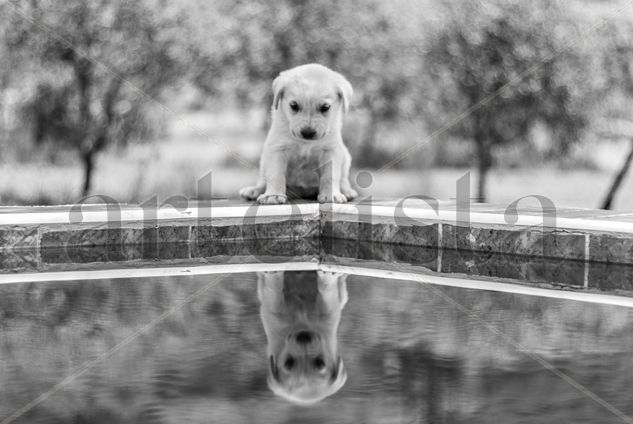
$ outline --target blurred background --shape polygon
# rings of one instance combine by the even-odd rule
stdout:
[[[307,62],[320,62],[346,75],[356,90],[343,135],[352,154],[354,170],[370,170],[373,182],[362,194],[380,196],[430,195],[441,199],[455,198],[455,181],[469,172],[474,200],[507,203],[532,193],[549,197],[558,206],[633,210],[633,176],[626,173],[633,159],[633,4],[625,0],[495,1],[268,0],[137,0],[69,0],[61,3],[50,0],[0,1],[0,205],[71,204],[86,195],[106,195],[120,202],[140,202],[154,196],[235,197],[240,187],[253,183],[269,119],[272,79],[282,70]],[[211,171],[213,193],[196,193],[196,182]]]

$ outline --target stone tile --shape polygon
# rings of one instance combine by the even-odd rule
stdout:
[[[21,249],[16,250],[8,249],[0,249],[0,272],[14,272],[33,271],[37,270],[38,264],[38,253],[37,249]]]
[[[588,264],[589,268],[588,277],[588,287],[605,291],[610,291],[621,290],[633,292],[633,266],[613,263],[602,263],[592,262]]]
[[[41,248],[47,248],[62,247],[68,245],[68,240],[72,235],[70,231],[44,231],[41,235]]]
[[[161,259],[186,259],[190,258],[189,244],[181,242],[179,243],[162,243],[158,245],[158,257]]]
[[[211,241],[202,243],[192,242],[190,248],[190,253],[192,258],[208,258],[218,256],[241,256],[250,255],[250,246],[245,242],[241,241],[232,241],[226,240],[222,241],[218,240]]]
[[[442,253],[442,273],[461,274],[484,277],[520,280],[524,282],[541,283],[570,287],[584,287],[584,262],[580,261],[553,258],[520,256],[490,252],[444,249]]]
[[[589,260],[595,261],[633,264],[633,234],[629,236],[625,235],[595,234],[590,235]]]
[[[19,227],[0,227],[0,248],[36,248],[38,243],[38,230],[36,226]]]
[[[182,225],[178,226],[158,226],[158,239],[159,243],[170,243],[189,242],[190,234],[190,226],[186,225]]]
[[[156,242],[144,242],[141,246],[141,258],[147,260],[160,259],[159,250],[159,244]]]
[[[191,230],[191,242],[199,244],[202,243],[208,243],[219,240],[237,240],[242,239],[242,233],[240,225],[215,226],[211,225],[204,225],[202,226],[193,226]]]
[[[143,228],[114,228],[112,229],[106,229],[106,245],[111,246],[134,244],[138,244],[142,243],[143,237]]]
[[[394,263],[402,263],[425,267],[434,271],[437,270],[438,256],[439,251],[437,247],[415,246],[395,244],[384,244],[380,245],[376,243],[360,242],[359,259],[369,259],[383,262]]]
[[[137,260],[142,259],[143,255],[142,245],[138,244],[132,244],[128,245],[124,245],[122,249],[122,253],[126,260]]]
[[[45,248],[51,248],[69,246],[118,246],[143,243],[145,239],[156,239],[150,234],[154,229],[132,228],[91,228],[87,229],[59,230],[61,229],[44,229],[41,236],[41,246]]]
[[[206,243],[219,240],[248,240],[271,239],[285,239],[318,237],[319,231],[319,222],[315,220],[297,220],[290,221],[266,223],[251,225],[233,225],[217,226],[213,225],[193,226],[191,230],[191,239],[192,243]]]
[[[438,249],[421,246],[416,246],[382,243],[377,243],[370,241],[332,239],[331,242],[325,243],[321,239],[322,254],[340,257],[382,262],[399,263],[414,265],[421,265],[433,270],[437,270]]]
[[[109,237],[113,237],[113,231],[108,236],[108,230],[104,228],[97,229],[49,231],[45,230],[41,236],[41,247],[45,248],[52,247],[75,246],[91,246],[106,245]]]
[[[360,252],[360,246],[361,242],[358,240],[330,239],[321,238],[320,242],[321,246],[320,247],[322,252],[321,256],[328,255],[332,255],[340,257],[355,258],[359,258]]]
[[[101,263],[116,262],[124,262],[139,259],[143,256],[140,253],[140,246],[130,245],[100,245],[96,246],[76,246],[46,247],[41,249],[41,260],[43,264],[72,264],[97,262]]]
[[[122,245],[137,245],[142,243],[143,235],[143,228],[125,228],[122,232]]]
[[[40,249],[41,260],[43,264],[49,264],[72,263],[72,262],[68,255],[67,248],[63,247],[48,247]]]
[[[311,256],[316,258],[319,253],[319,242],[318,238],[297,238],[289,240],[278,239],[258,240],[254,240],[255,248],[251,250],[251,254],[257,257],[278,256],[290,258],[300,256]]]
[[[341,221],[324,221],[322,225],[321,232],[321,237],[326,239],[330,238],[339,239],[351,239],[355,240],[358,239],[359,229],[359,222]]]
[[[278,239],[260,239],[256,240],[218,241],[200,244],[191,244],[191,258],[208,258],[220,256],[251,256],[255,257],[272,256],[292,257],[297,256],[317,256],[319,252],[319,242],[317,238],[310,239],[307,238],[303,239],[292,239],[288,240]]]
[[[360,222],[358,225],[358,238],[361,240],[382,243],[404,244],[405,245],[434,247],[438,247],[438,224],[422,226],[402,226],[394,224],[389,224],[381,223],[373,224]]]
[[[489,252],[481,252],[469,250],[443,249],[441,253],[442,257],[441,272],[449,274],[461,274],[482,276],[484,275],[501,277],[502,278],[520,278],[521,274],[521,263],[518,261],[498,261],[502,266],[496,267],[493,257],[500,255]]]
[[[319,222],[315,220],[296,220],[274,223],[270,223],[251,226],[244,234],[244,238],[263,239],[285,239],[300,238],[319,237]],[[246,226],[242,228],[247,228]]]
[[[585,264],[583,261],[558,259],[542,257],[534,261],[527,262],[524,267],[525,270],[523,280],[528,282],[537,283],[545,283],[559,286],[579,288],[584,287],[585,269]]]
[[[107,248],[104,246],[66,246],[62,247],[45,247],[41,249],[41,259],[43,264],[73,264],[99,262],[109,262]]]
[[[498,228],[467,227],[444,224],[442,228],[442,246],[447,249],[469,250],[489,252],[508,253],[517,255],[540,256],[569,259],[584,260],[585,240],[584,235],[558,231],[549,231],[543,232],[539,230],[524,229],[510,230]]]

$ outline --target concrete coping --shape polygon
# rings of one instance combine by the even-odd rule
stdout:
[[[342,258],[346,261],[369,263],[375,268],[413,266],[412,271],[423,269],[439,273],[455,273],[478,277],[497,277],[554,285],[565,288],[610,290],[626,294],[633,291],[633,212],[617,212],[583,209],[562,209],[482,204],[459,205],[455,202],[438,202],[415,199],[396,200],[376,199],[350,204],[297,203],[261,206],[241,201],[223,200],[164,204],[160,206],[94,204],[41,207],[0,207],[0,274],[91,269],[116,265],[157,267],[156,261],[177,261],[175,265],[246,260],[254,256],[275,262],[301,259],[335,263]]]

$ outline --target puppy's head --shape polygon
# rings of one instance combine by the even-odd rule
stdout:
[[[333,131],[340,131],[343,115],[348,110],[353,91],[351,84],[340,74],[324,66],[316,64],[307,64],[282,72],[273,82],[273,114],[280,116],[287,123],[289,131],[293,137],[303,141],[318,140],[322,139]]]
[[[296,404],[303,405],[311,405],[337,392],[344,384],[347,378],[341,357],[336,353],[336,346],[333,346],[318,333],[303,329],[289,333],[278,352],[271,352],[269,358],[269,366],[268,385],[274,393]]]

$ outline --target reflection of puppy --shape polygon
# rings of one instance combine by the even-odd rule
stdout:
[[[314,271],[258,272],[258,293],[261,304],[260,312],[268,342],[267,351],[269,366],[268,385],[274,393],[297,404],[306,405],[315,403],[335,393],[343,386],[347,377],[342,360],[338,353],[337,331],[342,309],[347,301],[346,277],[342,274]]]
[[[353,90],[349,82],[340,74],[318,64],[307,64],[282,72],[273,82],[272,124],[264,145],[260,163],[260,175],[256,185],[244,188],[239,192],[244,198],[266,204],[286,203],[286,186],[294,193],[304,196],[317,195],[320,202],[345,202],[359,195],[352,188],[349,181],[351,157],[343,142],[341,134],[343,116],[348,109]]]

